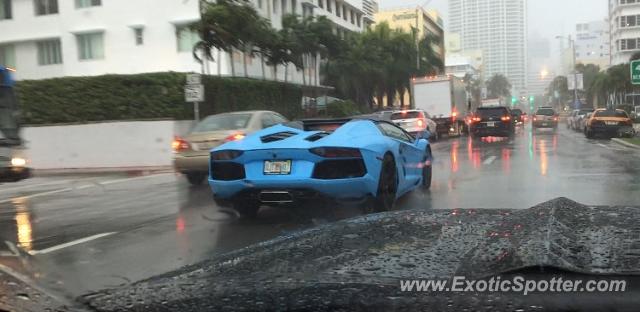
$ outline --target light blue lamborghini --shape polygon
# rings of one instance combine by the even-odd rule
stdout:
[[[213,192],[215,201],[220,205],[232,205],[243,217],[255,217],[260,205],[281,205],[294,204],[304,207],[304,202],[324,200],[340,202],[360,202],[366,211],[384,211],[392,209],[397,198],[419,187],[429,188],[431,184],[432,168],[432,153],[428,140],[413,137],[401,128],[387,121],[354,118],[354,119],[306,120],[277,125],[254,133],[241,140],[227,143],[212,150],[210,157],[209,183]]]

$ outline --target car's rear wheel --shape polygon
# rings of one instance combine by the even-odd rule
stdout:
[[[195,172],[193,173],[188,173],[187,172],[186,177],[190,184],[196,186],[201,185],[206,177],[207,174],[205,173],[199,172]]]
[[[590,139],[594,138],[594,134],[593,131],[587,128],[585,130],[585,136]]]
[[[424,166],[422,170],[422,185],[424,189],[430,189],[432,182],[432,166],[428,165],[430,166]]]
[[[374,200],[374,209],[376,212],[392,210],[395,204],[398,184],[396,163],[390,154],[386,154],[383,160],[379,180],[377,194]]]
[[[241,218],[248,219],[253,219],[257,217],[257,213],[259,209],[259,203],[255,201],[241,199],[234,202],[232,207],[237,211]]]

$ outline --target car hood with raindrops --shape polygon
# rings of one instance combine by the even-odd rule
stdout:
[[[604,207],[586,206],[560,197],[525,210],[465,209],[425,211],[419,210],[401,211],[370,215],[343,221],[282,237],[239,250],[199,264],[121,288],[102,291],[81,298],[89,307],[102,311],[121,311],[133,309],[190,311],[247,308],[251,310],[279,310],[332,309],[365,310],[383,306],[391,309],[419,307],[427,304],[436,310],[459,310],[474,301],[493,297],[499,308],[500,296],[492,293],[482,297],[451,293],[416,294],[400,292],[399,281],[403,279],[445,279],[457,276],[480,280],[498,274],[537,268],[597,276],[640,273],[640,246],[636,243],[640,230],[635,221],[640,215],[640,207]],[[503,307],[517,307],[517,301],[502,302]]]

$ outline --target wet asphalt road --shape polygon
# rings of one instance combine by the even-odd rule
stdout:
[[[262,208],[256,221],[238,220],[232,211],[216,207],[206,186],[192,187],[181,177],[172,173],[158,173],[144,176],[129,176],[118,174],[38,177],[17,183],[0,185],[0,269],[10,268],[36,281],[42,286],[56,293],[76,296],[107,287],[113,287],[167,272],[185,265],[193,264],[219,254],[334,220],[360,215],[356,208],[332,207],[315,214],[313,219],[304,218],[295,210]],[[567,197],[587,205],[640,205],[640,151],[621,146],[608,140],[587,140],[581,135],[562,128],[556,133],[546,130],[533,131],[529,128],[520,129],[513,138],[470,139],[466,137],[444,140],[434,143],[434,179],[431,191],[416,191],[399,200],[397,209],[506,208],[524,209],[555,197]]]

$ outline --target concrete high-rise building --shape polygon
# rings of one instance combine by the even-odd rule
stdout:
[[[552,66],[550,40],[535,33],[529,35],[527,47],[528,47],[527,72],[527,90],[530,95],[543,95],[550,82],[554,79],[555,75],[551,70]]]
[[[246,76],[278,80],[287,80],[294,83],[318,84],[319,67],[298,70],[293,66],[280,66],[276,72],[263,65],[259,56],[250,57],[235,50],[231,56],[223,52],[213,51],[214,61],[206,61],[204,67],[194,60],[192,53],[193,46],[199,39],[199,35],[188,26],[200,20],[200,1],[131,0],[42,0],[34,1],[12,0],[0,0],[0,65],[16,68],[17,79],[40,79],[67,76],[89,76],[107,74],[130,74],[165,71],[190,72],[202,72],[212,74],[244,76],[244,63],[248,64]],[[372,12],[364,13],[363,1],[376,8],[373,0],[250,0],[256,11],[270,22],[271,26],[277,29],[281,28],[282,17],[287,14],[296,14],[301,16],[322,15],[330,19],[336,32],[361,31],[367,26],[367,15],[370,21]]]
[[[509,80],[516,91],[524,95],[527,89],[527,68],[526,64],[527,56],[527,0],[502,0],[498,1],[476,0],[449,0],[449,31],[460,34],[462,51],[479,49],[483,51],[484,59],[484,73],[487,78],[495,74],[504,74]]]
[[[392,29],[401,29],[406,32],[411,32],[413,28],[418,30],[418,35],[421,39],[428,35],[434,35],[438,40],[432,46],[437,56],[441,59],[444,65],[445,59],[444,29],[443,21],[439,14],[434,10],[425,10],[421,8],[404,8],[400,9],[385,10],[378,12],[375,16],[376,23],[387,22]]]
[[[603,20],[599,21],[594,21],[586,23],[581,23],[576,25],[575,45],[576,63],[589,64],[593,64],[597,65],[602,69],[607,69],[610,64],[610,45],[609,24],[607,20]]]
[[[611,65],[616,65],[628,62],[631,56],[635,53],[640,51],[640,1],[632,0],[609,0],[609,19],[608,19],[610,34],[610,54]]]

